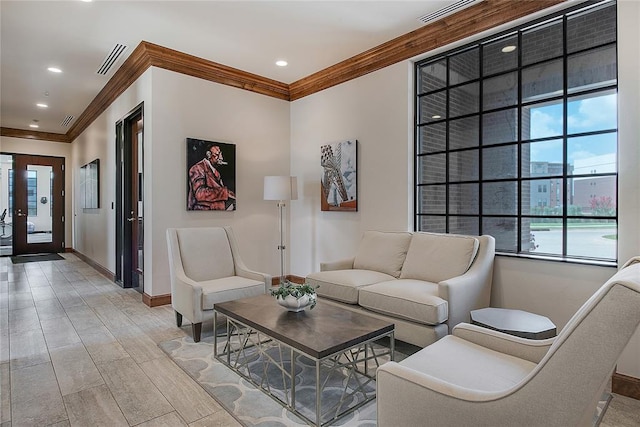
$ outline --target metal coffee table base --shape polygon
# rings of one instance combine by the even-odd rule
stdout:
[[[384,333],[339,352],[317,359],[252,328],[237,320],[227,317],[226,343],[222,351],[218,351],[218,340],[217,333],[214,339],[214,357],[260,389],[276,401],[311,425],[322,426],[328,425],[358,409],[375,398],[375,372],[380,363],[379,357],[388,356],[388,360],[393,360],[394,346],[394,332]],[[296,377],[303,365],[314,368],[315,374],[315,391],[311,394],[308,386],[296,390]],[[390,347],[374,346],[373,342],[383,337],[389,337]],[[309,401],[315,398],[315,412],[301,405],[300,400]],[[217,311],[214,316],[214,331],[217,325]],[[333,396],[326,395],[329,389],[334,390]],[[334,393],[341,388],[341,393]]]

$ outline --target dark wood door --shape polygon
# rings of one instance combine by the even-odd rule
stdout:
[[[64,158],[29,155],[15,155],[13,175],[14,182],[13,225],[13,255],[64,252],[65,248],[64,243],[65,228],[64,223],[64,169],[65,165]]]
[[[144,253],[143,205],[144,196],[143,163],[143,105],[140,105],[122,120],[116,123],[116,162],[117,166],[116,183],[116,283],[126,288],[132,287],[141,292],[144,291],[143,281]]]

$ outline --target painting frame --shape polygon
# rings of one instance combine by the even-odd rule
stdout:
[[[100,209],[100,159],[98,158],[80,167],[80,183],[82,198],[82,209]]]
[[[192,138],[186,138],[186,186],[187,190],[186,205],[187,211],[233,211],[237,210],[236,197],[236,144]]]
[[[358,187],[357,183],[358,149],[358,141],[355,139],[331,143],[321,145],[321,165],[323,170],[320,183],[321,195],[321,211],[331,211],[354,212],[358,212]]]

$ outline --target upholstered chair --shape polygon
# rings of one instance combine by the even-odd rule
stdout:
[[[181,327],[184,315],[192,324],[193,341],[200,342],[202,322],[213,318],[213,304],[264,294],[271,285],[271,275],[249,270],[241,260],[234,235],[230,227],[210,227],[208,228],[167,228],[167,237],[171,283],[171,294],[172,306],[175,310],[177,326]]]
[[[524,339],[464,323],[455,327],[452,334],[423,349],[399,363],[388,362],[377,370],[377,406],[379,426],[546,426],[591,426],[597,404],[621,353],[640,324],[640,257],[631,260],[596,292],[576,313],[556,337],[541,341]]]

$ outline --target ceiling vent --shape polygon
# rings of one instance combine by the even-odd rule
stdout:
[[[438,20],[444,17],[452,14],[466,8],[474,4],[483,1],[481,0],[460,0],[448,6],[425,15],[418,18],[418,20],[425,24]]]
[[[101,65],[96,72],[97,74],[102,75],[107,75],[112,67],[127,48],[127,46],[122,44],[117,43],[110,52],[105,58]]]
[[[71,115],[67,115],[64,119],[61,124],[61,126],[65,127],[69,126],[69,125],[74,118],[75,117]]]

